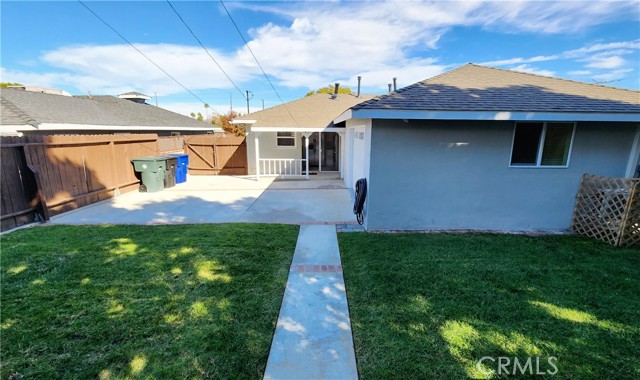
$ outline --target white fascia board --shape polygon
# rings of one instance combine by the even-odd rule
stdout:
[[[344,113],[333,121],[337,123],[352,118],[389,119],[399,119],[416,120],[423,119],[446,120],[484,120],[517,121],[593,121],[626,122],[640,122],[640,114],[636,113],[591,113],[587,112],[579,113],[549,112],[527,112],[495,111],[436,111],[414,110],[402,110],[362,109],[360,110],[350,110]]]
[[[32,125],[27,124],[23,125],[0,125],[0,136],[21,136],[23,131],[37,131],[38,129]]]
[[[232,124],[254,124],[257,120],[246,119],[246,120],[239,119],[235,119],[230,122]]]
[[[346,121],[346,120],[354,118],[353,113],[354,112],[350,109],[348,109],[340,115],[334,119],[334,123],[338,123]]]
[[[346,128],[324,127],[249,127],[251,132],[344,132]]]
[[[218,132],[223,132],[222,128],[216,126],[208,127],[195,127],[173,126],[124,126],[102,125],[76,124],[56,123],[41,123],[38,128],[40,130],[129,130],[152,131],[200,131],[205,132],[209,131]]]

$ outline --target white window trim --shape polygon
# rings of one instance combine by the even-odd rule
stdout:
[[[275,148],[278,149],[285,149],[283,150],[292,149],[297,149],[297,137],[298,137],[296,132],[293,132],[293,136],[291,137],[287,136],[283,136],[279,137],[277,132],[290,132],[288,131],[276,131],[275,134],[275,139],[276,137],[275,144]],[[294,145],[290,146],[282,146],[278,145],[278,139],[280,138],[289,138],[293,139]]]
[[[536,159],[536,164],[525,164],[515,165],[511,163],[512,159],[515,140],[516,131],[518,123],[521,124],[530,124],[535,122],[526,121],[524,122],[515,122],[512,138],[511,150],[509,160],[509,168],[534,169],[564,169],[569,168],[571,160],[575,134],[577,127],[577,122],[568,123],[570,122],[544,121],[543,124],[543,128],[540,139],[540,142]],[[548,123],[553,123],[572,124],[573,127],[569,147],[569,151],[567,157],[567,161],[566,165],[541,165],[543,149],[546,136],[547,126]]]

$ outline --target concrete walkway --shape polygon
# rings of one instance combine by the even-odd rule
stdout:
[[[300,231],[269,357],[264,379],[332,379],[349,380],[358,378],[345,288],[335,225],[302,225]]]

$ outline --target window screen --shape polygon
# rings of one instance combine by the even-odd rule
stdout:
[[[543,166],[563,166],[567,164],[571,139],[573,132],[573,124],[561,123],[548,123],[546,129],[541,164]]]

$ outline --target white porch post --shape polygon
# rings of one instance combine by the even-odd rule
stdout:
[[[338,141],[339,147],[339,153],[338,157],[339,163],[340,178],[344,180],[344,175],[343,171],[344,167],[344,154],[345,150],[344,145],[344,140],[345,132],[343,131],[339,131],[341,132],[337,132],[337,133],[339,137]]]
[[[320,130],[318,133],[318,171],[321,172],[322,172],[322,133]]]
[[[256,179],[259,180],[260,176],[260,171],[259,150],[259,132],[254,132],[255,155],[256,175]]]
[[[305,162],[306,170],[305,179],[309,180],[309,139],[311,135],[311,133],[309,132],[305,132],[301,134],[304,136],[305,140],[305,150],[306,154],[305,155],[306,159]]]

